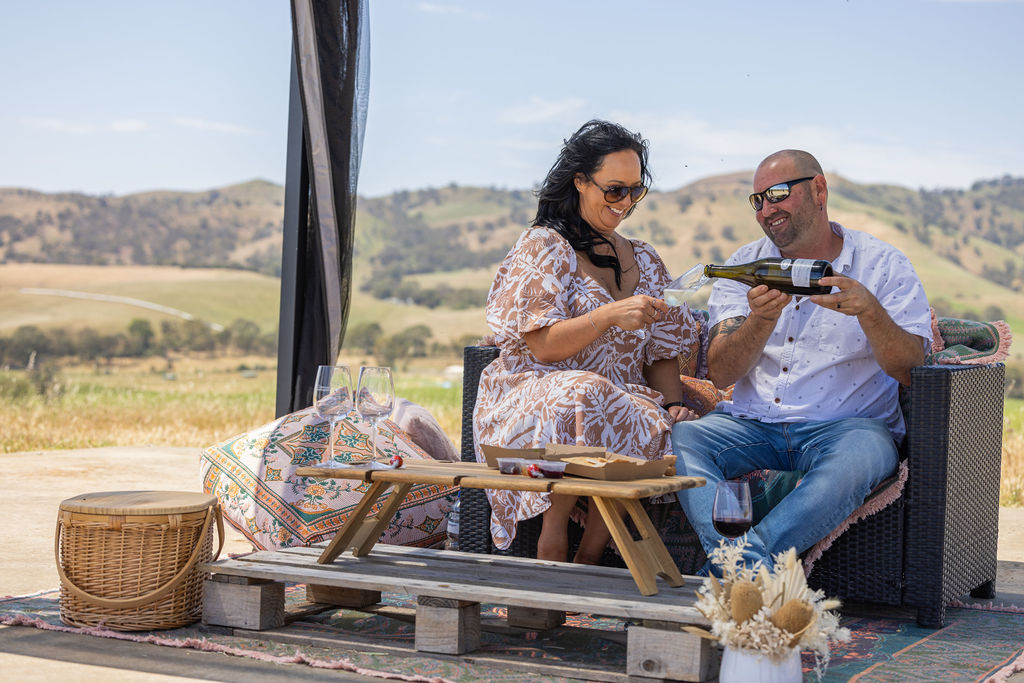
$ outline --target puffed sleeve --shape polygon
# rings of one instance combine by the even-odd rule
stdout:
[[[698,329],[688,305],[669,306],[668,313],[650,327],[651,338],[644,348],[644,363],[648,365],[658,360],[669,359],[679,356],[685,361],[693,357],[699,345]],[[644,243],[634,242],[635,253],[647,279],[643,287],[651,296],[662,298],[664,289],[671,283],[672,279],[664,263],[651,246]]]
[[[573,272],[575,255],[567,241],[551,229],[544,228],[532,228],[525,231],[499,267],[489,293],[486,308],[486,320],[499,346],[521,339],[524,334],[572,317],[569,313],[568,291]]]

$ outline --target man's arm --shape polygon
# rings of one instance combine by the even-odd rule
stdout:
[[[904,385],[910,385],[910,369],[923,364],[925,357],[924,341],[922,337],[911,334],[896,324],[875,296],[858,281],[841,276],[820,279],[822,285],[839,287],[840,291],[832,294],[811,296],[812,302],[846,315],[855,315],[870,344],[874,358],[884,372]]]
[[[760,285],[749,290],[747,297],[751,311],[749,316],[729,318],[715,325],[709,333],[708,358],[709,377],[717,388],[725,388],[734,383],[749,372],[757,363],[782,311],[792,298],[788,294]]]

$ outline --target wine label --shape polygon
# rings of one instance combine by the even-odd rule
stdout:
[[[798,287],[809,287],[813,263],[813,259],[797,259],[793,262],[792,275],[792,280],[794,285]]]

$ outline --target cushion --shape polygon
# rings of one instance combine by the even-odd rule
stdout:
[[[360,499],[367,486],[364,482],[338,479],[315,479],[295,476],[295,468],[317,464],[324,459],[328,441],[328,425],[311,407],[288,415],[204,449],[201,455],[202,491],[215,495],[220,502],[224,518],[260,550],[312,544],[330,539]],[[429,485],[415,485],[379,541],[397,545],[434,546],[444,541],[446,516],[457,495],[457,488]],[[370,425],[353,415],[338,421],[334,460],[346,461],[371,457]],[[379,458],[399,454],[406,459],[433,459],[390,419],[379,422],[380,432],[377,442]],[[420,424],[425,424],[419,407],[406,406],[407,414],[418,414]],[[387,499],[384,495],[377,504],[382,506]]]
[[[456,462],[460,460],[460,454],[450,439],[435,418],[423,407],[404,398],[398,398],[395,402],[395,406],[391,418],[394,423],[411,438],[413,442],[435,460]]]

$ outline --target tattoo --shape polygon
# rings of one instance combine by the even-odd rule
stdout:
[[[719,335],[726,336],[736,331],[742,324],[746,318],[742,316],[738,316],[724,320],[717,324],[710,330],[709,337],[709,344],[716,339]]]

